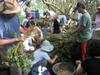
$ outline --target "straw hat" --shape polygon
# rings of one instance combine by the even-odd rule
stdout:
[[[20,12],[21,9],[19,5],[16,0],[5,0],[4,3],[4,9],[2,13],[5,14],[11,14]]]
[[[42,50],[47,52],[51,52],[54,48],[54,47],[48,40],[44,40],[41,46],[40,45],[41,49]]]

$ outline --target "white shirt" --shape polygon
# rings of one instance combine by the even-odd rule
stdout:
[[[82,14],[77,11],[75,13],[75,18],[79,21],[82,15]]]

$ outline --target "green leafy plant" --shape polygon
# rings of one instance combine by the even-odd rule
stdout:
[[[70,33],[74,30],[72,29],[73,30],[70,29],[65,32],[67,33],[62,34],[64,33],[58,34],[54,34],[47,36],[49,35],[45,36],[45,39],[51,40],[49,41],[54,45],[54,49],[50,54],[51,57],[55,57],[53,56],[57,54],[59,58],[58,57],[57,62],[61,61],[59,62],[64,61],[68,61],[72,60],[71,54],[73,45],[75,42],[75,35],[70,35]]]
[[[33,60],[34,59],[33,54],[34,53],[25,53],[23,50],[23,46],[22,42],[19,42],[19,43],[15,45],[11,48],[8,50],[7,56],[6,56],[8,60],[10,65],[15,65],[20,68],[24,71],[28,71],[29,70],[31,66],[28,62],[29,59]]]

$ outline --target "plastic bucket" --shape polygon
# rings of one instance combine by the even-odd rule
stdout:
[[[36,11],[32,11],[32,15],[33,15],[35,19],[39,19],[40,17],[40,15],[39,10],[34,10]]]

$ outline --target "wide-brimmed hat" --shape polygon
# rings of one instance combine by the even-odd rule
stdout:
[[[20,12],[21,8],[19,4],[18,4],[16,0],[4,0],[4,10],[1,12],[4,14],[11,14]]]
[[[42,48],[40,49],[47,52],[51,52],[54,48],[54,47],[48,40],[44,40],[40,47]]]

